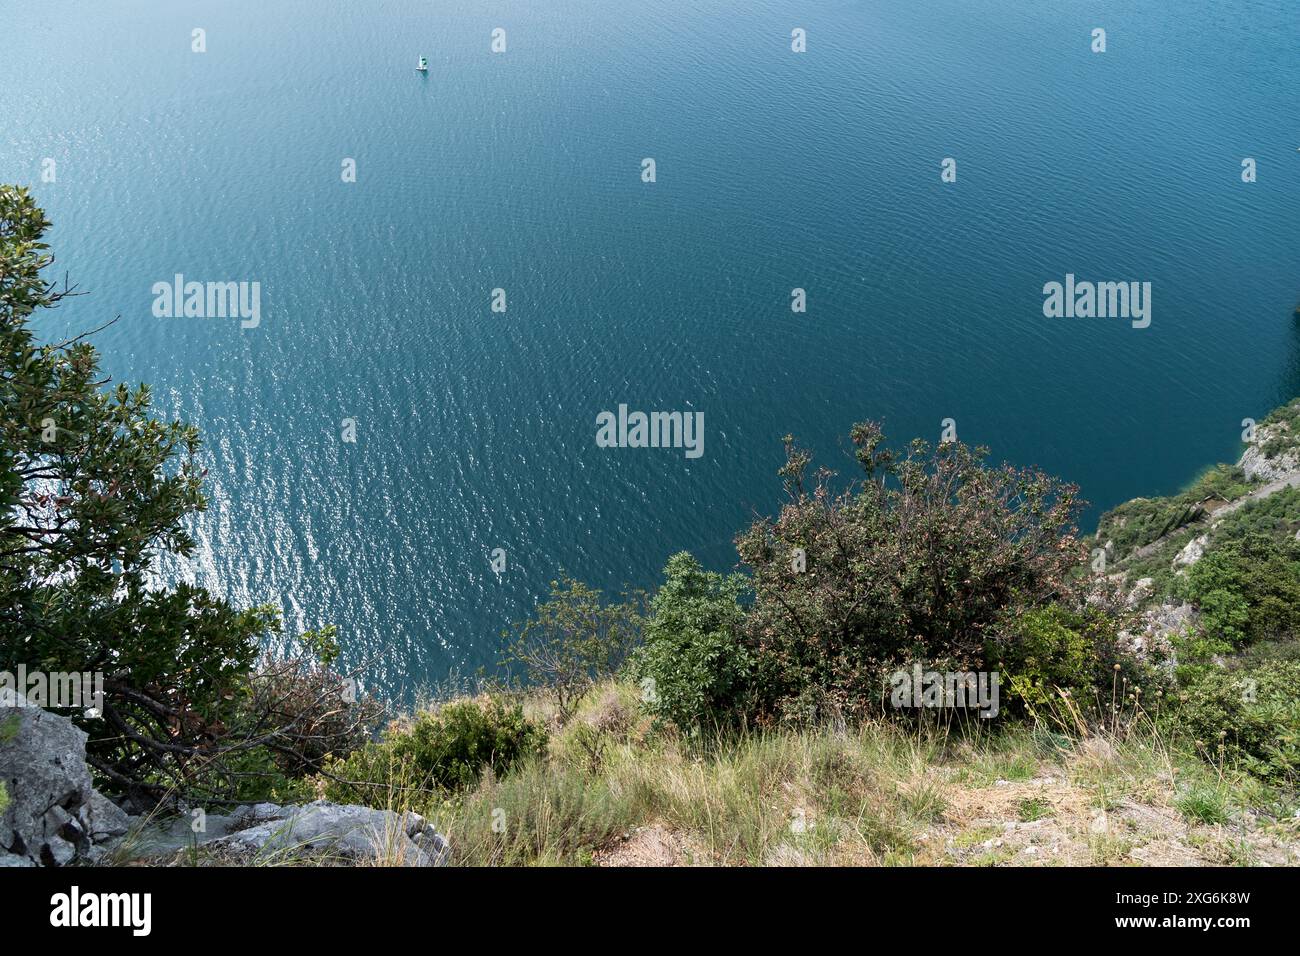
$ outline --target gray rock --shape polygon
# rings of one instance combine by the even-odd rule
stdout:
[[[0,865],[25,865],[7,861],[7,856],[27,860],[26,865],[66,865],[75,861],[91,862],[103,856],[104,847],[129,831],[130,817],[95,789],[85,759],[86,734],[65,717],[28,704],[24,698],[7,690],[0,693],[0,781],[4,782],[11,802],[0,817]]]
[[[125,835],[130,829],[131,819],[125,811],[97,791],[92,790],[89,801],[83,808],[84,815],[82,821],[91,840],[97,843]]]
[[[267,802],[237,808],[230,816],[231,830],[246,828],[267,821],[284,819],[291,811],[277,804]]]
[[[78,816],[74,816],[61,806],[55,805],[45,814],[45,824],[47,832],[58,836],[75,844],[80,842],[86,837],[86,831],[81,822],[79,816],[85,805],[78,810]]]
[[[42,849],[42,862],[46,865],[65,866],[71,863],[79,854],[79,844],[61,838],[57,836],[47,836]]]
[[[1120,631],[1118,636],[1123,647],[1145,661],[1159,656],[1168,668],[1174,665],[1173,638],[1182,634],[1196,626],[1197,616],[1195,608],[1191,604],[1185,603],[1180,605],[1166,604],[1157,605],[1142,612],[1133,629]]]
[[[429,860],[430,865],[439,866],[445,865],[450,858],[451,848],[447,840],[439,833],[432,831],[427,831],[412,838],[425,853]]]
[[[1184,548],[1173,559],[1174,568],[1192,566],[1204,556],[1206,547],[1208,543],[1208,535],[1203,534],[1190,540]]]
[[[1262,449],[1265,443],[1275,437],[1284,437],[1296,441],[1289,433],[1284,424],[1278,423],[1273,425],[1261,427],[1256,430],[1255,439],[1244,452],[1238,462],[1248,480],[1252,481],[1271,482],[1286,478],[1300,471],[1300,453],[1294,447],[1286,450],[1272,458],[1266,457]]]
[[[391,811],[317,801],[300,807],[281,808],[275,817],[205,843],[207,849],[229,856],[232,861],[309,859],[346,865],[365,864],[407,866],[439,865],[445,862],[449,848],[444,838],[432,830],[424,818],[414,813],[397,814]]]
[[[1136,606],[1142,603],[1154,595],[1154,579],[1150,577],[1145,577],[1138,580],[1126,598],[1127,605],[1132,606]]]
[[[84,758],[87,735],[64,717],[27,704],[21,697],[5,691],[0,697],[0,779],[5,785],[10,801],[0,819],[0,866],[66,865],[75,862],[95,863],[105,858],[110,847],[119,846],[132,856],[175,855],[178,850],[202,844],[238,863],[256,858],[298,859],[345,864],[427,866],[445,864],[451,852],[446,840],[422,816],[319,801],[299,807],[265,803],[239,808],[227,815],[186,813],[164,821],[134,826],[131,816],[95,790]]]
[[[199,815],[189,812],[161,819],[145,821],[125,842],[124,849],[133,856],[152,857],[174,856],[177,852],[219,839],[259,821],[250,820],[246,811],[253,808],[240,808],[231,814],[206,813]]]
[[[130,838],[130,852],[138,856],[171,857],[186,849],[202,847],[206,855],[231,864],[273,860],[277,862],[309,861],[351,865],[361,864],[415,866],[443,865],[451,854],[447,841],[422,817],[415,813],[397,814],[390,811],[318,801],[304,806],[282,806],[267,803],[237,808],[228,815],[209,813],[202,818],[202,828],[195,832],[192,815],[184,815],[148,825]]]
[[[75,817],[94,791],[84,757],[86,734],[63,717],[29,705],[21,696],[6,690],[0,698],[0,774],[11,800],[0,820],[0,851],[23,856],[35,863],[64,865],[89,844],[89,839]]]

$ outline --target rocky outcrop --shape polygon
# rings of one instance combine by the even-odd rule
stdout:
[[[202,847],[206,858],[233,864],[270,861],[352,865],[432,866],[445,864],[451,851],[445,839],[420,815],[319,801],[301,806],[283,806],[267,803],[241,807],[228,814],[194,812],[148,822],[132,818],[94,788],[85,759],[86,734],[63,716],[30,705],[20,695],[0,691],[0,781],[5,788],[7,802],[0,800],[0,866],[55,866],[100,862],[111,849],[122,859],[186,862],[180,851]]]
[[[1300,473],[1300,448],[1292,446],[1269,458],[1264,449],[1272,439],[1282,439],[1297,440],[1288,434],[1287,424],[1279,422],[1275,424],[1262,426],[1256,431],[1255,438],[1237,462],[1248,480],[1269,483],[1285,479]]]
[[[6,689],[0,692],[0,780],[4,785],[9,802],[0,816],[0,866],[61,866],[80,860],[93,860],[102,854],[104,845],[128,832],[129,818],[122,810],[94,789],[84,756],[87,735],[66,718],[31,705],[22,696]]]
[[[1126,604],[1131,607],[1138,606],[1152,597],[1155,590],[1153,577],[1145,577],[1138,580],[1125,598]]]
[[[1190,540],[1187,544],[1174,558],[1172,563],[1174,568],[1184,568],[1192,566],[1204,556],[1208,541],[1208,534],[1202,534]]]
[[[236,864],[257,860],[292,860],[351,865],[431,866],[445,864],[450,851],[447,842],[420,815],[319,801],[303,806],[280,807],[270,804],[258,805],[244,819],[253,824],[203,844],[215,856]]]
[[[420,815],[318,801],[304,805],[283,806],[267,803],[241,807],[229,814],[200,813],[195,811],[141,828],[124,849],[130,856],[157,862],[185,862],[195,854],[199,861],[236,865],[256,863],[305,863],[331,865],[437,866],[447,863],[450,849],[445,839]]]
[[[1171,666],[1174,661],[1173,637],[1182,635],[1196,626],[1197,612],[1191,604],[1179,604],[1160,604],[1144,610],[1133,627],[1120,631],[1117,635],[1123,648],[1143,660],[1159,660]]]

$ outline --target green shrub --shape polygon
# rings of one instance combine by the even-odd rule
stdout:
[[[1181,685],[1185,685],[1207,670],[1217,670],[1221,665],[1215,662],[1232,653],[1233,647],[1227,640],[1201,626],[1170,637],[1177,663],[1175,671],[1176,680]]]
[[[1235,657],[1237,666],[1257,666],[1263,663],[1276,660],[1300,663],[1300,641],[1292,640],[1281,640],[1279,641],[1262,641],[1251,646]]]
[[[1257,666],[1233,669],[1211,668],[1198,671],[1179,691],[1176,709],[1167,716],[1170,730],[1186,735],[1200,753],[1214,763],[1240,764],[1244,769],[1262,778],[1294,783],[1300,774],[1300,663],[1292,661],[1268,661]]]
[[[518,760],[542,752],[548,739],[543,726],[525,717],[521,706],[491,698],[452,702],[432,711],[425,711],[387,728],[380,741],[371,743],[346,758],[327,762],[325,793],[328,798],[342,802],[357,802],[384,807],[392,802],[395,788],[418,792],[458,790],[475,786],[489,767],[496,774],[505,774]]]
[[[1300,487],[1287,486],[1262,498],[1250,501],[1235,511],[1216,519],[1215,539],[1223,541],[1246,538],[1252,534],[1264,534],[1278,539],[1294,538],[1300,527]]]
[[[1264,442],[1262,449],[1266,458],[1273,459],[1294,449],[1300,442],[1300,398],[1272,411],[1259,425],[1260,429],[1267,428],[1272,434]]]
[[[1201,786],[1189,791],[1177,799],[1176,805],[1180,812],[1191,822],[1209,825],[1220,825],[1226,823],[1228,819],[1226,798],[1224,792],[1219,787]]]
[[[646,627],[645,643],[634,660],[633,674],[642,685],[647,709],[659,719],[671,720],[684,730],[733,723],[744,714],[753,668],[741,634],[745,613],[739,602],[747,583],[742,575],[706,572],[691,555],[683,551],[671,557],[665,568],[665,581],[651,601],[651,615]]]
[[[208,772],[201,770],[192,775],[190,782],[193,792],[221,794],[223,798],[241,802],[272,802],[279,803],[306,802],[314,797],[309,778],[286,773],[280,764],[276,753],[268,747],[253,747],[229,754],[223,760],[219,769]]]
[[[1028,798],[1020,801],[1018,805],[1018,816],[1020,821],[1029,823],[1044,819],[1052,816],[1052,805],[1045,800],[1037,798]]]
[[[466,795],[463,800],[439,813],[439,823],[447,822],[447,835],[457,866],[570,866],[591,864],[594,848],[608,846],[621,834],[627,834],[641,819],[631,813],[626,794],[612,792],[607,779],[557,769],[552,765],[530,760],[522,763],[512,775]]]
[[[1201,624],[1208,635],[1236,648],[1258,641],[1290,638],[1300,634],[1300,543],[1252,530],[1239,536],[1216,541],[1212,550],[1188,570],[1183,594],[1201,610]]]
[[[1114,658],[1115,622],[1100,611],[1073,612],[1059,605],[1024,612],[1013,619],[989,648],[990,661],[1001,673],[1001,681],[1012,707],[1021,711],[1050,706],[1059,700],[1058,690],[1068,690],[1076,700],[1088,701],[1094,698],[1094,689],[1103,684],[1109,689]]]
[[[818,470],[811,488],[804,477],[812,458],[787,438],[787,461],[781,470],[789,497],[775,520],[759,519],[737,540],[741,559],[753,570],[754,602],[748,629],[763,693],[771,709],[792,720],[864,713],[881,707],[886,674],[914,662],[949,663],[959,670],[982,670],[987,644],[1010,615],[1058,600],[1078,584],[1070,576],[1087,557],[1074,533],[1079,504],[1075,489],[1035,470],[990,466],[985,452],[953,441],[934,448],[918,440],[901,459],[883,447],[882,430],[872,422],[855,425],[851,436],[866,477],[836,494],[828,470]]]
[[[1246,598],[1238,591],[1228,587],[1212,587],[1207,590],[1194,589],[1192,593],[1201,615],[1200,622],[1211,643],[1223,649],[1217,653],[1229,651],[1246,644],[1251,626],[1251,608]]]

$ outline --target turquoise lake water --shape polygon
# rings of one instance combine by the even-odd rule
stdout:
[[[240,603],[279,603],[291,628],[334,622],[375,685],[397,693],[496,661],[502,629],[523,617],[561,571],[605,588],[652,585],[667,555],[685,547],[715,568],[734,565],[733,533],[780,502],[781,436],[791,432],[847,474],[849,425],[875,417],[899,444],[955,418],[959,438],[1076,481],[1092,505],[1084,521],[1132,496],[1174,492],[1208,464],[1237,456],[1241,424],[1300,392],[1300,59],[1298,2],[976,0],[546,2],[59,0],[0,3],[0,180],[30,184],[52,219],[57,266],[89,293],[41,321],[49,336],[121,319],[96,338],[114,379],[154,383],[158,405],[203,427],[211,509],[198,526],[199,558],[180,570]],[[1042,286],[1069,273],[1091,281],[1151,281],[1153,322],[1044,318]],[[596,415],[618,408],[704,412],[705,452],[596,447]],[[260,282],[262,321],[154,317],[152,285],[180,273],[190,280]],[[1242,158],[1257,159],[1258,182],[1242,183]],[[790,311],[794,287],[807,289],[808,312]],[[957,182],[940,182],[943,158],[957,159]],[[807,30],[807,53],[790,51],[793,28]],[[1107,30],[1107,52],[1090,51],[1093,28]],[[493,28],[506,29],[506,52],[490,52]],[[656,183],[641,182],[642,158],[656,160]],[[491,311],[492,289],[506,290],[507,312]],[[206,53],[191,51],[192,29],[206,30]],[[356,159],[356,183],[341,180],[343,159]],[[501,576],[488,563],[495,547],[507,554]],[[346,418],[357,422],[354,445],[339,436]]]

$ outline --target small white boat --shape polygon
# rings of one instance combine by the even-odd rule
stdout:
[[[423,56],[420,56],[416,69],[420,72],[428,72],[428,67],[427,58]]]

